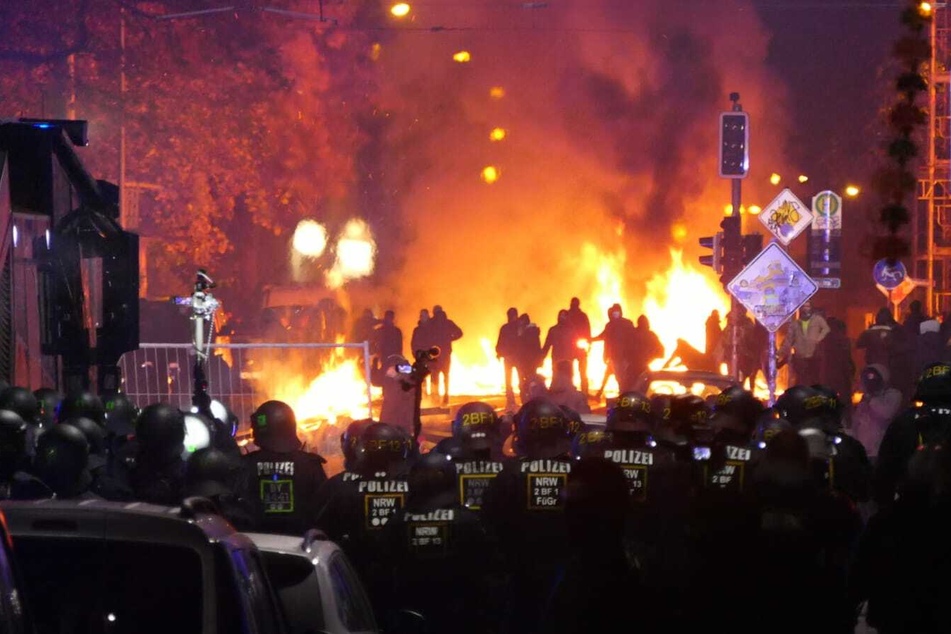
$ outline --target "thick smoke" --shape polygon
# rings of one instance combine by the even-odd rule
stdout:
[[[384,44],[379,61],[385,85],[387,190],[399,213],[401,266],[386,273],[404,330],[411,330],[419,308],[441,303],[466,332],[460,352],[471,363],[485,360],[477,338],[493,339],[509,305],[528,312],[544,331],[571,296],[579,296],[597,326],[603,323],[603,307],[591,304],[597,280],[598,255],[625,263],[621,287],[628,314],[637,315],[647,279],[670,266],[669,248],[685,248],[685,260],[696,262],[696,238],[716,231],[731,189],[716,173],[717,115],[730,107],[728,93],[738,91],[752,119],[752,173],[744,187],[744,203],[763,205],[777,192],[767,184],[768,173],[783,170],[784,90],[764,66],[769,37],[748,1],[689,2],[601,0],[565,0],[539,8],[498,0],[467,8],[451,0],[436,0],[417,7],[415,21]],[[483,183],[479,174],[486,165],[498,166],[502,176],[493,186]],[[509,133],[503,142],[490,141],[489,132],[499,126]],[[459,65],[451,56],[462,49],[471,52],[471,62]],[[687,226],[686,236],[674,237],[674,226]],[[492,87],[504,88],[504,98],[493,97]]]

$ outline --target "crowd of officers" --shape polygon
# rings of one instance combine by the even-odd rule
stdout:
[[[322,458],[303,449],[292,408],[277,400],[263,403],[250,418],[256,450],[246,454],[234,443],[234,420],[211,420],[156,403],[139,411],[120,393],[101,400],[87,393],[62,398],[53,391],[10,387],[0,393],[0,498],[96,498],[175,504],[191,494],[211,498],[238,529],[297,535],[316,525],[343,547],[355,565],[383,624],[396,609],[415,609],[425,615],[430,632],[593,632],[635,627],[644,631],[852,632],[862,605],[867,605],[867,621],[883,633],[949,631],[951,491],[951,365],[937,362],[927,368],[917,383],[914,406],[900,414],[887,429],[875,465],[842,426],[843,406],[834,392],[820,386],[793,386],[769,409],[737,385],[708,401],[690,394],[671,396],[622,392],[608,410],[606,427],[587,427],[577,414],[546,399],[529,399],[513,417],[500,418],[487,403],[470,402],[455,412],[451,435],[424,454],[411,434],[384,422],[356,421],[340,434],[345,470],[327,479]],[[205,424],[208,434],[202,449],[187,446],[195,424]]]

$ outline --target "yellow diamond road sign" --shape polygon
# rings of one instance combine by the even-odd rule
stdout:
[[[786,246],[804,230],[812,224],[813,215],[810,209],[789,189],[785,188],[757,217],[774,237]]]

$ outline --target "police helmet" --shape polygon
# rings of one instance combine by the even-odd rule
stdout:
[[[212,447],[206,447],[197,450],[188,457],[185,470],[185,486],[188,496],[214,497],[235,494],[240,479],[241,469],[240,459]]]
[[[0,475],[5,478],[9,478],[23,462],[27,454],[27,424],[16,412],[0,408]]]
[[[951,364],[944,362],[927,365],[919,377],[913,400],[919,401],[927,405],[946,404],[951,403]]]
[[[0,392],[0,409],[9,410],[15,412],[28,424],[37,424],[40,412],[40,407],[37,398],[31,391],[26,388],[17,386],[11,386]]]
[[[740,386],[734,385],[723,390],[715,399],[711,421],[716,427],[733,429],[747,433],[752,432],[756,425],[757,420],[764,408],[762,403],[749,391],[744,389]]]
[[[781,417],[786,419],[797,428],[806,424],[811,420],[822,415],[826,400],[825,396],[811,387],[803,385],[796,385],[788,389],[777,399],[775,407]]]
[[[919,444],[924,445],[944,445],[951,439],[951,408],[932,405],[925,405],[915,410],[914,419],[915,428],[918,432]]]
[[[647,397],[638,392],[629,391],[620,394],[614,404],[607,413],[606,429],[610,431],[637,432],[644,432],[651,431],[654,420],[651,404]]]
[[[570,452],[570,441],[568,421],[560,407],[548,399],[536,398],[525,403],[516,415],[516,423],[514,447],[519,456],[533,458],[553,458]]]
[[[813,389],[820,398],[819,403],[816,409],[816,415],[820,417],[824,424],[824,428],[829,433],[836,433],[842,430],[842,418],[844,409],[844,405],[840,396],[836,391],[829,387],[817,384],[812,386]]]
[[[56,422],[57,411],[63,399],[63,394],[52,388],[46,387],[36,389],[33,393],[37,400],[38,406],[38,419],[41,426],[49,426]]]
[[[362,433],[368,426],[374,422],[372,419],[354,420],[347,426],[340,437],[341,451],[344,457],[344,467],[346,471],[352,471],[355,466],[358,453],[358,446],[360,437]]]
[[[64,421],[59,424],[68,424],[80,430],[86,438],[89,445],[89,449],[90,455],[104,456],[106,452],[106,436],[105,431],[90,419],[82,417],[76,417]]]
[[[794,426],[787,420],[780,417],[774,408],[765,412],[759,417],[753,437],[754,441],[760,449],[765,449],[774,436],[783,431],[792,430]]]
[[[88,391],[75,392],[67,395],[60,404],[58,415],[58,420],[63,421],[72,418],[84,417],[92,420],[100,426],[105,426],[105,408],[100,398]]]
[[[559,405],[565,415],[568,423],[568,429],[569,437],[574,438],[576,434],[584,431],[586,427],[580,413],[575,410],[564,405]]]
[[[614,439],[612,432],[600,430],[590,430],[577,433],[572,440],[572,448],[571,453],[572,457],[579,460],[583,458],[594,457],[604,457],[605,451],[611,448]]]
[[[404,470],[411,451],[404,434],[396,427],[387,423],[377,422],[367,426],[360,435],[356,450],[355,471],[364,475],[371,476],[376,473],[383,472],[389,474],[400,472]]]
[[[280,452],[291,452],[301,448],[301,443],[297,435],[297,426],[295,413],[290,406],[281,401],[271,400],[260,405],[251,416],[251,424],[254,442],[257,446],[263,449]]]
[[[664,427],[670,423],[671,415],[671,409],[672,397],[668,394],[655,394],[650,397],[651,411],[654,417],[656,424]]]
[[[185,424],[184,417],[181,411],[165,403],[155,403],[144,408],[139,417],[136,429],[136,438],[139,444],[140,454],[160,461],[168,461],[181,457],[185,436]]]
[[[183,413],[185,428],[185,437],[183,443],[183,448],[182,459],[187,460],[191,454],[198,450],[205,449],[212,445],[215,431],[214,423],[205,416],[201,414],[191,412]]]
[[[490,405],[480,402],[470,402],[461,406],[454,417],[452,424],[452,436],[462,442],[464,449],[479,451],[491,449],[499,433],[499,419],[494,409]]]
[[[675,395],[671,399],[670,412],[670,417],[674,424],[679,426],[688,425],[701,425],[706,424],[709,416],[707,405],[704,399],[696,394],[687,393]]]
[[[59,496],[66,497],[83,493],[89,486],[92,480],[87,468],[89,453],[89,444],[83,432],[71,425],[63,424],[54,426],[39,437],[34,465],[34,471],[37,477]]]
[[[419,506],[435,502],[441,498],[447,503],[456,500],[456,474],[454,462],[450,456],[440,453],[431,451],[421,456],[410,469],[408,479],[410,496],[409,505],[414,506]]]
[[[105,414],[105,427],[109,432],[118,436],[128,436],[135,433],[135,421],[140,411],[126,394],[118,392],[107,394],[104,400]]]

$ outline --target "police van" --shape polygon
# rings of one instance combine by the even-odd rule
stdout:
[[[175,508],[138,503],[119,503],[100,500],[42,500],[2,503],[22,573],[26,605],[40,634],[65,632],[114,633],[168,632],[179,634],[283,634],[285,630],[278,604],[266,575],[260,552],[249,538],[237,532],[217,513],[209,500],[190,498]]]

